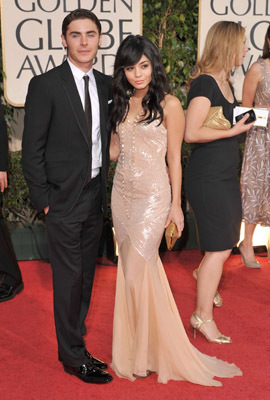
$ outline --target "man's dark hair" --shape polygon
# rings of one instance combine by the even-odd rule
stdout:
[[[72,21],[80,19],[89,19],[93,21],[97,27],[99,34],[101,34],[101,25],[99,20],[95,14],[89,10],[85,9],[76,9],[66,16],[63,21],[62,26],[62,33],[64,37],[66,37],[66,33],[69,25]]]

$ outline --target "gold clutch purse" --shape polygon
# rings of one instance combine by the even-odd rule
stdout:
[[[172,220],[166,229],[165,232],[165,237],[168,250],[172,250],[173,247],[178,237],[177,238],[178,232],[177,227],[173,221]]]
[[[208,114],[203,126],[208,127],[213,129],[226,130],[230,129],[231,125],[229,121],[225,118],[223,114],[223,110],[222,106],[218,106],[214,107],[211,107]]]

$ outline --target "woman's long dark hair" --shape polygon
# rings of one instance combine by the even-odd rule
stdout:
[[[262,58],[265,59],[270,58],[270,48],[269,44],[270,36],[270,24],[266,32],[264,44]]]
[[[114,75],[112,87],[113,93],[113,107],[111,115],[111,127],[115,133],[119,123],[125,120],[129,110],[129,101],[134,89],[127,80],[125,75],[124,68],[135,65],[141,58],[144,54],[150,60],[152,68],[152,78],[147,92],[142,101],[144,113],[142,121],[149,123],[159,118],[161,124],[164,117],[163,110],[160,104],[164,98],[166,93],[170,93],[170,86],[164,68],[158,49],[147,37],[138,35],[129,35],[121,44],[117,52],[114,67]]]

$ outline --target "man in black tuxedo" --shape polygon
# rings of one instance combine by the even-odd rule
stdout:
[[[7,126],[4,117],[3,106],[0,103],[0,302],[10,300],[23,290],[24,286],[22,279],[21,272],[18,265],[8,229],[5,223],[2,212],[2,194],[8,184],[7,180],[8,160],[8,145]]]
[[[106,208],[106,180],[109,156],[109,132],[107,128],[107,122],[111,101],[111,78],[93,69],[93,64],[101,39],[101,25],[95,14],[85,9],[77,9],[66,16],[62,25],[62,42],[67,51],[67,60],[61,65],[41,75],[35,77],[30,81],[25,107],[25,123],[23,137],[23,170],[29,188],[31,201],[38,211],[44,210],[45,214],[50,259],[53,271],[54,311],[59,360],[62,361],[65,371],[76,376],[87,383],[106,383],[111,381],[113,377],[104,371],[108,365],[93,357],[86,349],[83,337],[86,328],[84,323],[89,307],[102,222],[102,215]]]

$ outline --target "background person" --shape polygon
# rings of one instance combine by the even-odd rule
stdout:
[[[269,115],[267,127],[263,127],[253,126],[247,133],[244,152],[241,176],[241,187],[243,218],[245,222],[245,234],[244,239],[239,246],[243,261],[246,267],[255,268],[259,268],[262,266],[255,258],[252,241],[255,228],[258,223],[266,226],[270,226],[270,115]],[[270,109],[270,25],[266,31],[262,57],[251,66],[245,77],[243,88],[242,103],[243,107],[257,107]]]
[[[245,29],[239,24],[228,21],[221,21],[214,24],[210,29],[207,35],[202,56],[197,62],[195,72],[191,78],[191,85],[188,97],[188,107],[186,117],[185,141],[194,145],[185,176],[185,187],[188,200],[194,212],[201,250],[205,252],[197,274],[197,307],[190,320],[195,335],[197,329],[201,332],[209,342],[220,343],[231,343],[231,338],[221,334],[213,318],[213,304],[222,273],[223,266],[230,254],[232,249],[239,239],[241,219],[241,199],[237,168],[239,161],[239,152],[237,136],[251,127],[253,123],[245,125],[246,116],[228,130],[215,129],[203,126],[211,107],[222,106],[224,116],[232,126],[234,108],[237,104],[229,78],[232,69],[241,65],[247,50],[245,38]]]
[[[0,302],[11,300],[13,298],[23,290],[24,286],[20,269],[18,265],[8,229],[4,220],[2,212],[3,201],[2,194],[8,185],[7,177],[8,163],[8,144],[7,127],[2,106],[0,103]]]

